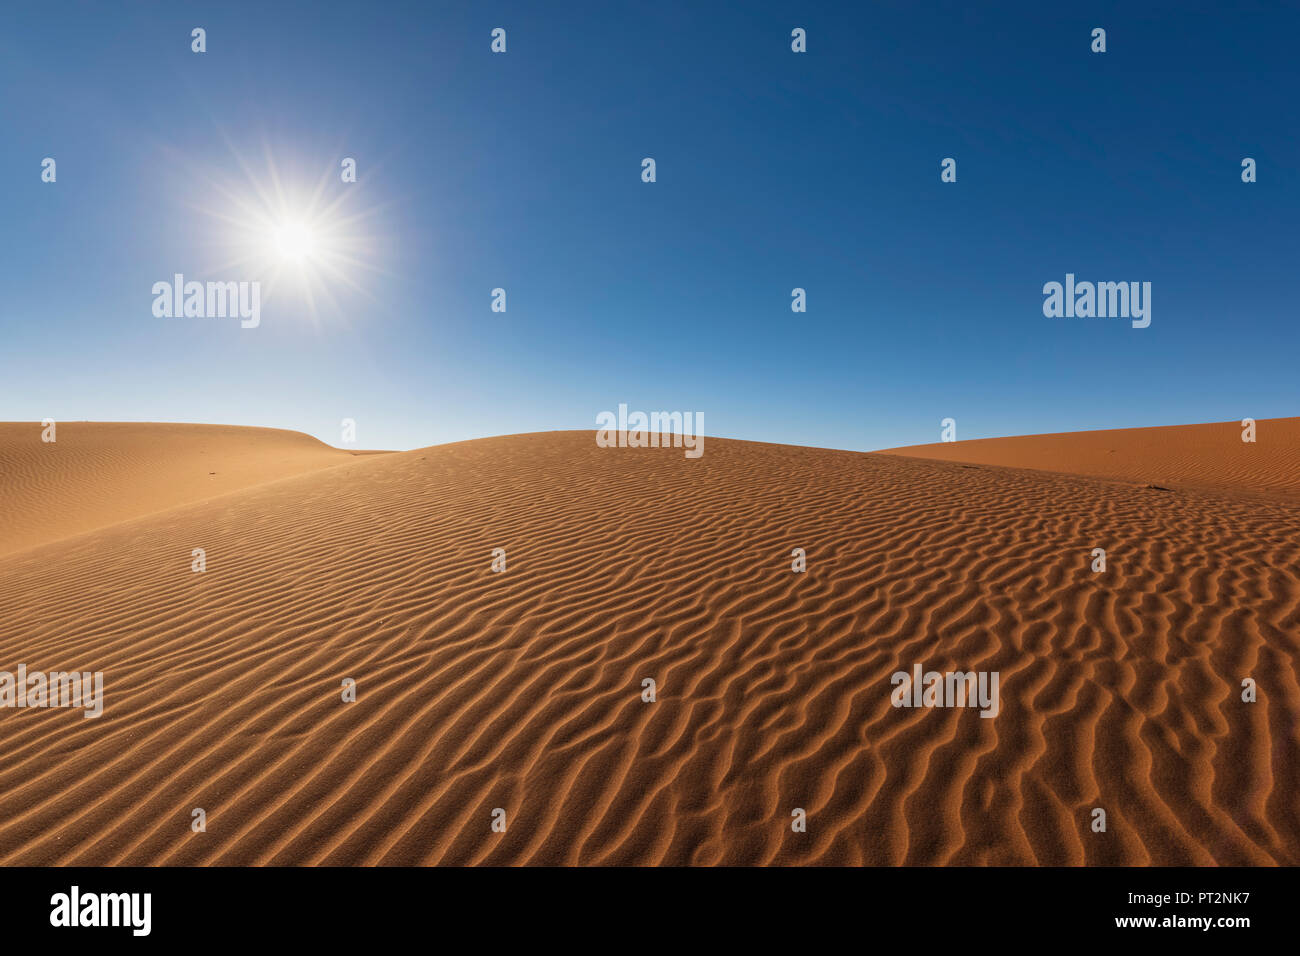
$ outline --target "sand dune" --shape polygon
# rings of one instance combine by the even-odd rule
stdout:
[[[302,433],[275,429],[181,424],[59,422],[54,442],[43,442],[40,423],[0,423],[0,486],[4,493],[4,507],[0,511],[0,555],[86,532],[140,516],[269,481],[350,461],[354,453],[332,448]]]
[[[937,443],[886,450],[882,453],[969,463],[988,464],[1112,478],[1137,483],[1196,489],[1225,489],[1235,494],[1264,493],[1300,499],[1300,418],[1256,420],[1255,443],[1244,442],[1242,421],[1211,424],[1106,430]]]
[[[63,709],[0,710],[0,862],[7,864],[935,864],[1300,863],[1300,511],[1289,499],[1258,497],[1278,476],[1186,460],[1182,474],[1234,476],[1243,491],[1156,490],[1118,480],[982,465],[709,439],[704,457],[688,461],[679,449],[600,449],[589,431],[509,436],[347,461],[140,517],[0,558],[0,668],[103,670],[107,701],[99,720]],[[891,707],[891,674],[921,666],[1000,672],[1001,712]],[[3,485],[74,487],[42,458]],[[1127,460],[1115,474],[1156,474],[1174,459]],[[1241,678],[1258,680],[1258,703],[1240,702]],[[1107,572],[1090,571],[1092,548],[1108,550]],[[357,703],[340,701],[342,679],[357,680]],[[207,833],[190,832],[192,809],[207,811]],[[807,572],[791,573],[794,547],[807,549]],[[194,547],[207,549],[207,572],[190,571]],[[807,833],[791,832],[793,809],[807,810]],[[657,681],[658,701],[642,702],[642,679]],[[1089,828],[1096,807],[1109,815],[1105,834]],[[489,569],[496,547],[507,549],[506,572]],[[493,809],[506,810],[507,832],[491,831]]]

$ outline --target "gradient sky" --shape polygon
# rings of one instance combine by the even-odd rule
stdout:
[[[0,12],[0,181],[4,294],[0,301],[0,419],[203,421],[296,428],[338,445],[340,419],[355,418],[359,447],[405,448],[504,433],[592,427],[603,409],[702,411],[707,435],[866,450],[938,440],[941,418],[954,417],[960,438],[1300,415],[1296,277],[1300,275],[1299,7],[1276,4],[1086,4],[858,3],[222,3],[6,4]],[[273,194],[272,165],[288,195],[323,185],[323,201],[344,203],[362,262],[317,313],[289,293],[263,305],[261,328],[243,330],[237,320],[153,317],[151,285],[180,271],[193,280],[257,278],[222,265],[234,194]],[[1044,317],[1042,286],[1070,272],[1080,279],[1152,282],[1152,324]],[[359,183],[338,181],[343,156],[357,158]],[[508,30],[508,53],[489,52],[492,28]],[[958,183],[940,183],[940,160],[957,159]],[[1108,53],[1089,52],[1094,26],[1107,28]],[[809,53],[790,52],[793,27],[807,29]],[[1240,182],[1244,156],[1258,160],[1258,183]],[[507,289],[508,312],[490,311],[490,289]],[[790,312],[793,287],[807,289],[808,313]],[[194,26],[207,29],[207,53],[189,51]],[[58,182],[40,182],[43,157],[57,159]],[[644,156],[657,159],[657,183],[640,182]]]

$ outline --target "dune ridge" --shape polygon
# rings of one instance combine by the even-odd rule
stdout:
[[[685,460],[679,449],[601,449],[588,431],[505,436],[349,461],[185,504],[0,557],[0,665],[104,671],[105,715],[89,721],[77,710],[0,710],[0,862],[7,864],[1175,864],[1300,864],[1300,657],[1300,511],[1287,499],[1154,489],[1091,476],[711,439],[701,460]],[[890,675],[919,663],[929,670],[999,670],[1002,710],[990,721],[971,709],[900,709],[890,706]],[[1259,703],[1239,702],[1241,677],[1259,681]],[[1107,809],[1108,832],[1090,832],[1092,807]],[[1107,548],[1108,571],[1090,572],[1092,548]],[[207,833],[190,832],[192,808],[206,809]],[[342,678],[357,680],[357,703],[340,701]],[[208,571],[190,571],[193,547],[207,549]],[[808,832],[791,833],[792,809],[807,810]],[[807,549],[807,572],[790,572],[794,547]],[[489,570],[495,547],[507,549],[507,571]],[[641,701],[645,677],[658,682],[658,702]],[[507,811],[506,833],[489,828],[496,807]]]
[[[42,442],[42,425],[32,422],[0,422],[0,487],[4,492],[4,506],[0,511],[0,556],[102,528],[130,519],[281,478],[343,463],[360,453],[334,448],[297,431],[236,426],[150,423],[58,422],[54,442]]]
[[[1192,489],[1228,491],[1235,495],[1264,494],[1300,500],[1300,418],[1255,420],[1255,442],[1244,442],[1242,421],[1218,423],[1074,432],[943,442],[883,450],[879,453],[967,463],[1027,468]]]

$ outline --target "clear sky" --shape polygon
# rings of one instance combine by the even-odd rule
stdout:
[[[937,441],[942,417],[957,419],[957,438],[1300,415],[1296,280],[1300,273],[1300,8],[1296,4],[807,2],[223,3],[14,3],[0,7],[0,257],[0,419],[201,421],[294,428],[338,445],[341,418],[356,419],[358,447],[407,448],[502,433],[592,427],[600,410],[701,411],[707,435],[858,449]],[[255,330],[234,319],[155,317],[151,287],[181,272],[188,279],[276,282]],[[1113,318],[1045,318],[1042,287],[1072,272],[1081,280],[1151,282],[1151,327]],[[318,234],[306,259],[277,259],[273,230],[306,220]],[[1107,29],[1107,53],[1090,52],[1092,28]],[[792,288],[807,289],[807,313],[791,313]],[[940,182],[942,158],[957,160],[957,182]],[[1241,182],[1242,158],[1256,159],[1258,182]],[[356,158],[357,183],[340,181],[343,158]],[[793,28],[806,29],[808,53],[791,52]],[[642,158],[655,158],[657,182],[641,182]],[[206,53],[191,52],[193,27],[206,29]],[[506,29],[506,53],[489,49],[495,27]],[[41,182],[43,158],[56,159],[56,182]],[[507,312],[490,310],[495,287],[506,289]]]

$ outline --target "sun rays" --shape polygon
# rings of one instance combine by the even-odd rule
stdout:
[[[215,277],[246,279],[261,282],[264,308],[305,315],[318,327],[329,315],[347,316],[346,303],[353,296],[374,300],[366,280],[387,271],[378,262],[379,241],[370,228],[379,208],[365,205],[361,183],[346,181],[339,171],[349,162],[338,158],[320,162],[312,176],[296,166],[289,167],[268,145],[263,147],[259,163],[251,163],[226,140],[240,175],[233,177],[187,163],[187,170],[200,181],[194,192],[206,198],[188,205],[215,225],[206,238],[215,261],[203,264],[203,271]]]

